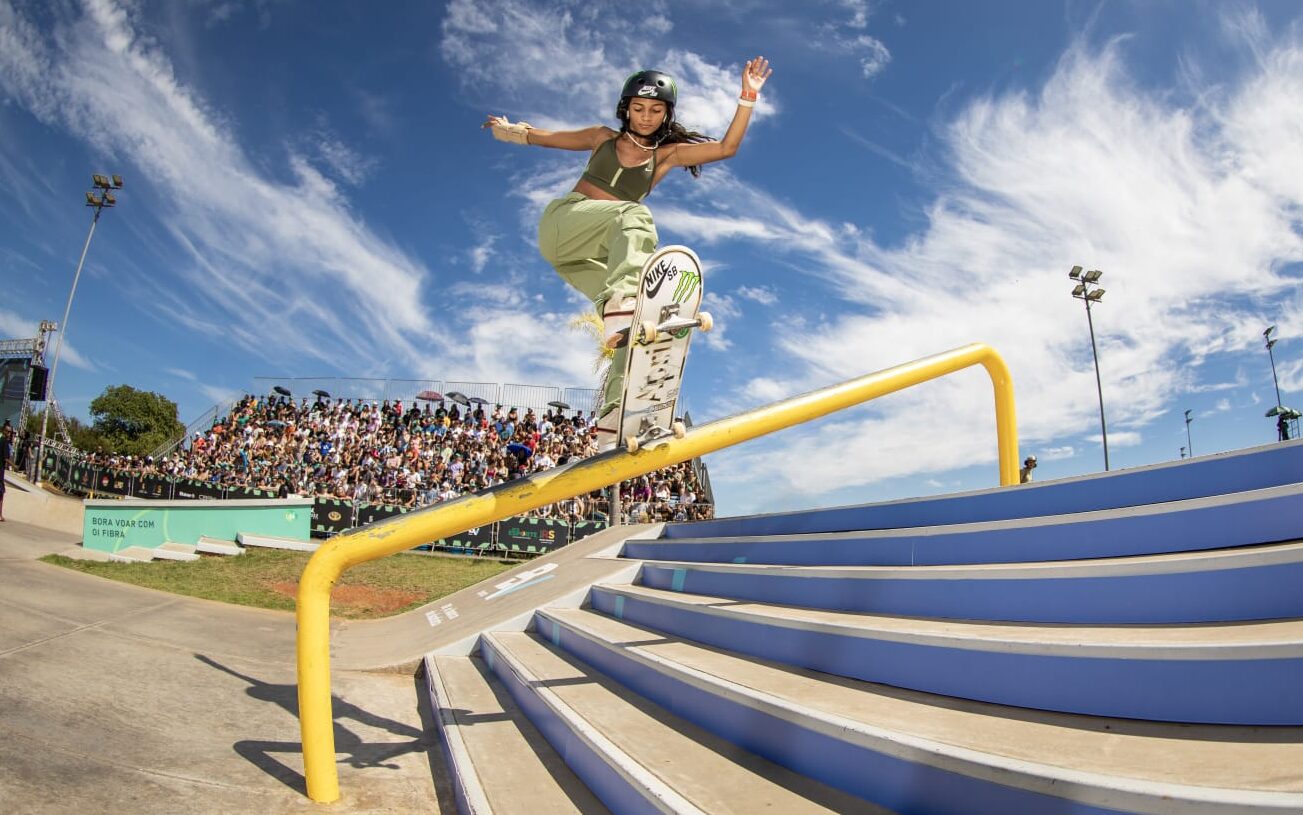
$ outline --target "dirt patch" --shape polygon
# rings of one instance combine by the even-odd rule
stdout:
[[[425,595],[416,592],[377,588],[363,585],[349,585],[335,586],[331,594],[331,602],[332,614],[336,616],[359,617],[387,616],[417,601],[424,599]],[[290,597],[297,597],[298,582],[281,581],[267,584],[274,592]]]

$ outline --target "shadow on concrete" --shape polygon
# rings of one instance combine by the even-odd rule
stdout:
[[[376,768],[397,770],[401,767],[390,760],[415,751],[429,754],[435,738],[410,725],[373,714],[332,694],[335,746],[337,760],[357,769]],[[235,752],[267,774],[299,793],[306,796],[306,782],[302,773],[277,759],[276,755],[302,755],[301,742],[242,740],[232,745]],[[256,700],[276,704],[297,720],[298,716],[297,686],[293,684],[272,684],[239,672],[203,654],[194,654],[198,661],[248,683],[247,695]],[[342,724],[340,720],[349,720],[408,739],[404,742],[368,743]]]
[[[439,736],[431,736],[431,743],[439,742],[440,749],[428,749],[426,753],[439,807],[440,812],[458,812],[458,806],[452,783],[452,774]],[[439,734],[439,729],[436,714],[429,690],[425,662],[424,659],[414,676],[414,690],[418,703],[418,709],[425,734]]]

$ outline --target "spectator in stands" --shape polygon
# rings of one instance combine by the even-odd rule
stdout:
[[[1020,470],[1020,483],[1028,483],[1032,481],[1032,473],[1037,465],[1037,460],[1035,456],[1028,456],[1024,461],[1023,466]]]
[[[347,501],[414,507],[445,501],[593,455],[596,451],[591,417],[548,410],[542,413],[498,405],[487,415],[481,408],[462,413],[443,406],[405,409],[402,402],[343,399],[295,402],[289,399],[247,396],[205,432],[195,433],[187,445],[160,460],[91,455],[91,463],[139,473],[151,472],[228,487],[260,490],[268,494],[332,497]],[[712,507],[698,502],[699,491],[691,464],[684,463],[624,486],[625,509],[634,508],[629,496],[637,489],[638,516],[661,519],[711,517]],[[569,520],[606,518],[606,499],[597,493],[544,511]]]

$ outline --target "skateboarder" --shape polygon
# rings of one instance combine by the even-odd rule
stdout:
[[[539,225],[539,246],[543,255],[565,281],[589,298],[602,319],[604,343],[615,351],[603,388],[598,415],[598,449],[607,450],[616,443],[615,411],[621,397],[627,347],[621,330],[630,328],[639,272],[657,247],[657,235],[650,211],[641,202],[673,167],[684,167],[696,177],[704,164],[727,159],[736,153],[745,135],[758,94],[772,72],[767,59],[758,56],[744,65],[738,109],[723,139],[717,142],[683,127],[674,118],[678,90],[671,76],[655,70],[640,71],[627,78],[614,114],[621,124],[618,131],[601,124],[575,131],[549,131],[490,114],[484,124],[500,141],[590,152],[589,163],[571,192],[547,205]]]

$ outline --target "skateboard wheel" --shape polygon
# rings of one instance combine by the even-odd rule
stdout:
[[[698,317],[698,323],[702,332],[710,332],[713,327],[713,319],[709,312],[699,312]]]
[[[626,448],[629,453],[636,453],[640,446],[638,438],[634,436],[628,436],[626,439]]]
[[[686,434],[686,427],[682,421],[674,421],[671,426],[671,432],[676,439],[682,439]]]
[[[655,341],[658,335],[657,325],[655,321],[649,320],[643,320],[640,324],[640,331],[641,335],[640,342],[643,344],[648,344]]]

